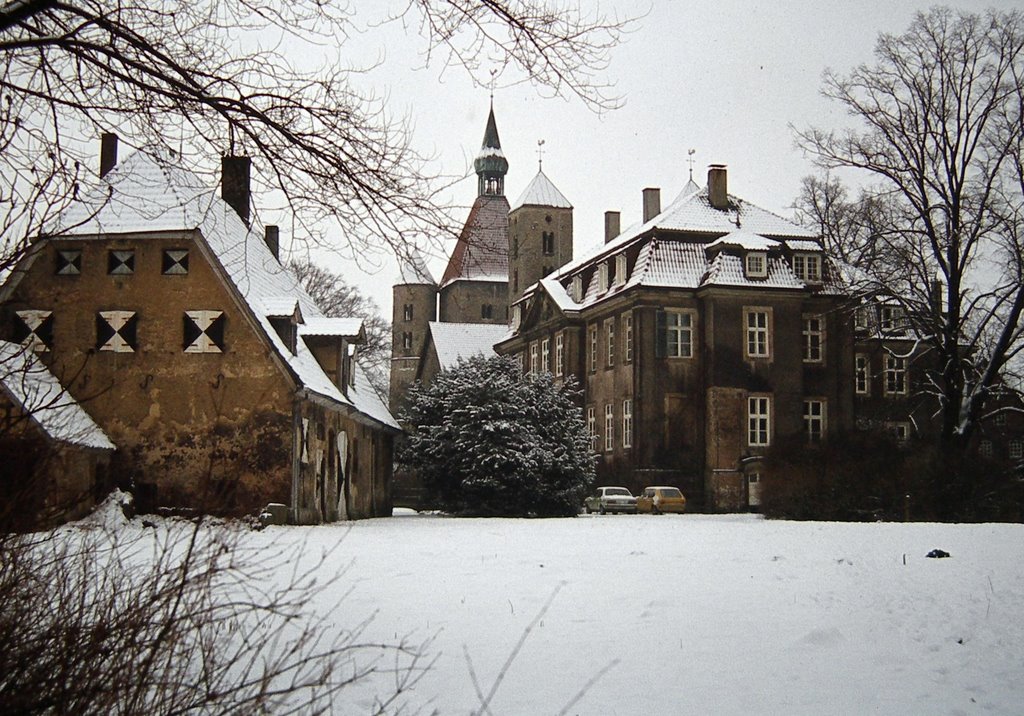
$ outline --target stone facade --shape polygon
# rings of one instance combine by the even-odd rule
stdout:
[[[391,442],[399,429],[364,379],[354,356],[362,335],[360,320],[324,319],[267,245],[220,199],[191,185],[162,187],[157,180],[176,175],[139,151],[108,175],[113,191],[135,196],[141,215],[116,214],[117,198],[79,226],[37,243],[4,290],[0,321],[14,334],[25,311],[44,311],[51,317],[49,342],[40,355],[76,399],[83,404],[117,447],[110,468],[118,483],[135,490],[141,508],[180,507],[225,514],[253,513],[272,501],[290,506],[292,520],[303,523],[390,514]],[[156,210],[161,195],[185,198],[162,213]],[[188,189],[196,190],[191,201],[202,203],[201,221],[191,218]]]

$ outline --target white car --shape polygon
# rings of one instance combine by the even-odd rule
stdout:
[[[585,498],[585,513],[597,512],[601,514],[620,512],[636,512],[636,499],[627,488],[616,486],[597,487],[595,494]]]

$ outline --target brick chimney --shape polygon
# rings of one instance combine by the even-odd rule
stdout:
[[[279,249],[279,227],[275,225],[267,225],[265,228],[265,243],[275,258],[280,262]]]
[[[621,217],[620,212],[614,211],[606,211],[604,215],[605,239],[605,243],[609,243],[620,234],[620,227]]]
[[[646,223],[661,213],[660,194],[660,188],[645,188],[643,191],[643,222]]]
[[[246,225],[250,225],[250,180],[251,158],[243,156],[223,156],[222,161],[222,198],[235,210]]]
[[[727,172],[726,165],[722,164],[711,164],[708,169],[708,184],[709,202],[713,208],[723,210],[728,209],[729,205],[727,187]]]
[[[100,166],[99,176],[102,178],[112,169],[116,166],[118,158],[118,135],[113,133],[103,133],[101,137]]]

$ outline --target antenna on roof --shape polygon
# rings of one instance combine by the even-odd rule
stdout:
[[[543,145],[545,144],[545,139],[538,139],[537,142],[538,166],[538,170],[542,172]]]
[[[690,181],[694,180],[693,179],[693,170],[694,160],[693,156],[695,153],[695,149],[692,148],[688,150],[689,176]]]

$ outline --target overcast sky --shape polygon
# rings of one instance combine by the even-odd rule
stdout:
[[[879,32],[902,33],[917,12],[935,4],[906,0],[857,0],[853,2],[774,0],[770,2],[653,0],[649,11],[614,54],[607,74],[625,105],[599,117],[576,99],[550,98],[528,84],[495,90],[494,107],[502,146],[510,166],[506,181],[507,198],[513,203],[537,170],[537,140],[544,139],[543,170],[574,206],[574,244],[576,257],[603,240],[603,212],[621,210],[623,228],[640,219],[642,188],[661,187],[663,207],[689,179],[688,149],[694,149],[694,179],[703,187],[708,163],[728,164],[729,192],[789,218],[801,177],[813,171],[809,162],[795,146],[790,125],[839,126],[847,118],[819,94],[822,72],[827,66],[843,72],[870,59]],[[436,159],[440,172],[470,176],[455,186],[450,199],[463,219],[477,192],[471,163],[481,144],[489,105],[488,93],[459,70],[425,64],[418,52],[424,43],[395,24],[353,39],[348,50],[383,60],[367,79],[388,96],[391,113],[412,117],[415,147]],[[358,266],[338,256],[317,255],[316,260],[340,272],[376,300],[390,318],[391,290],[398,269],[390,257],[366,257]],[[956,7],[979,11],[991,6],[1010,9],[1016,2],[965,0]],[[605,2],[601,10],[630,14],[644,11],[639,2]],[[439,278],[447,258],[436,252],[428,264]]]

